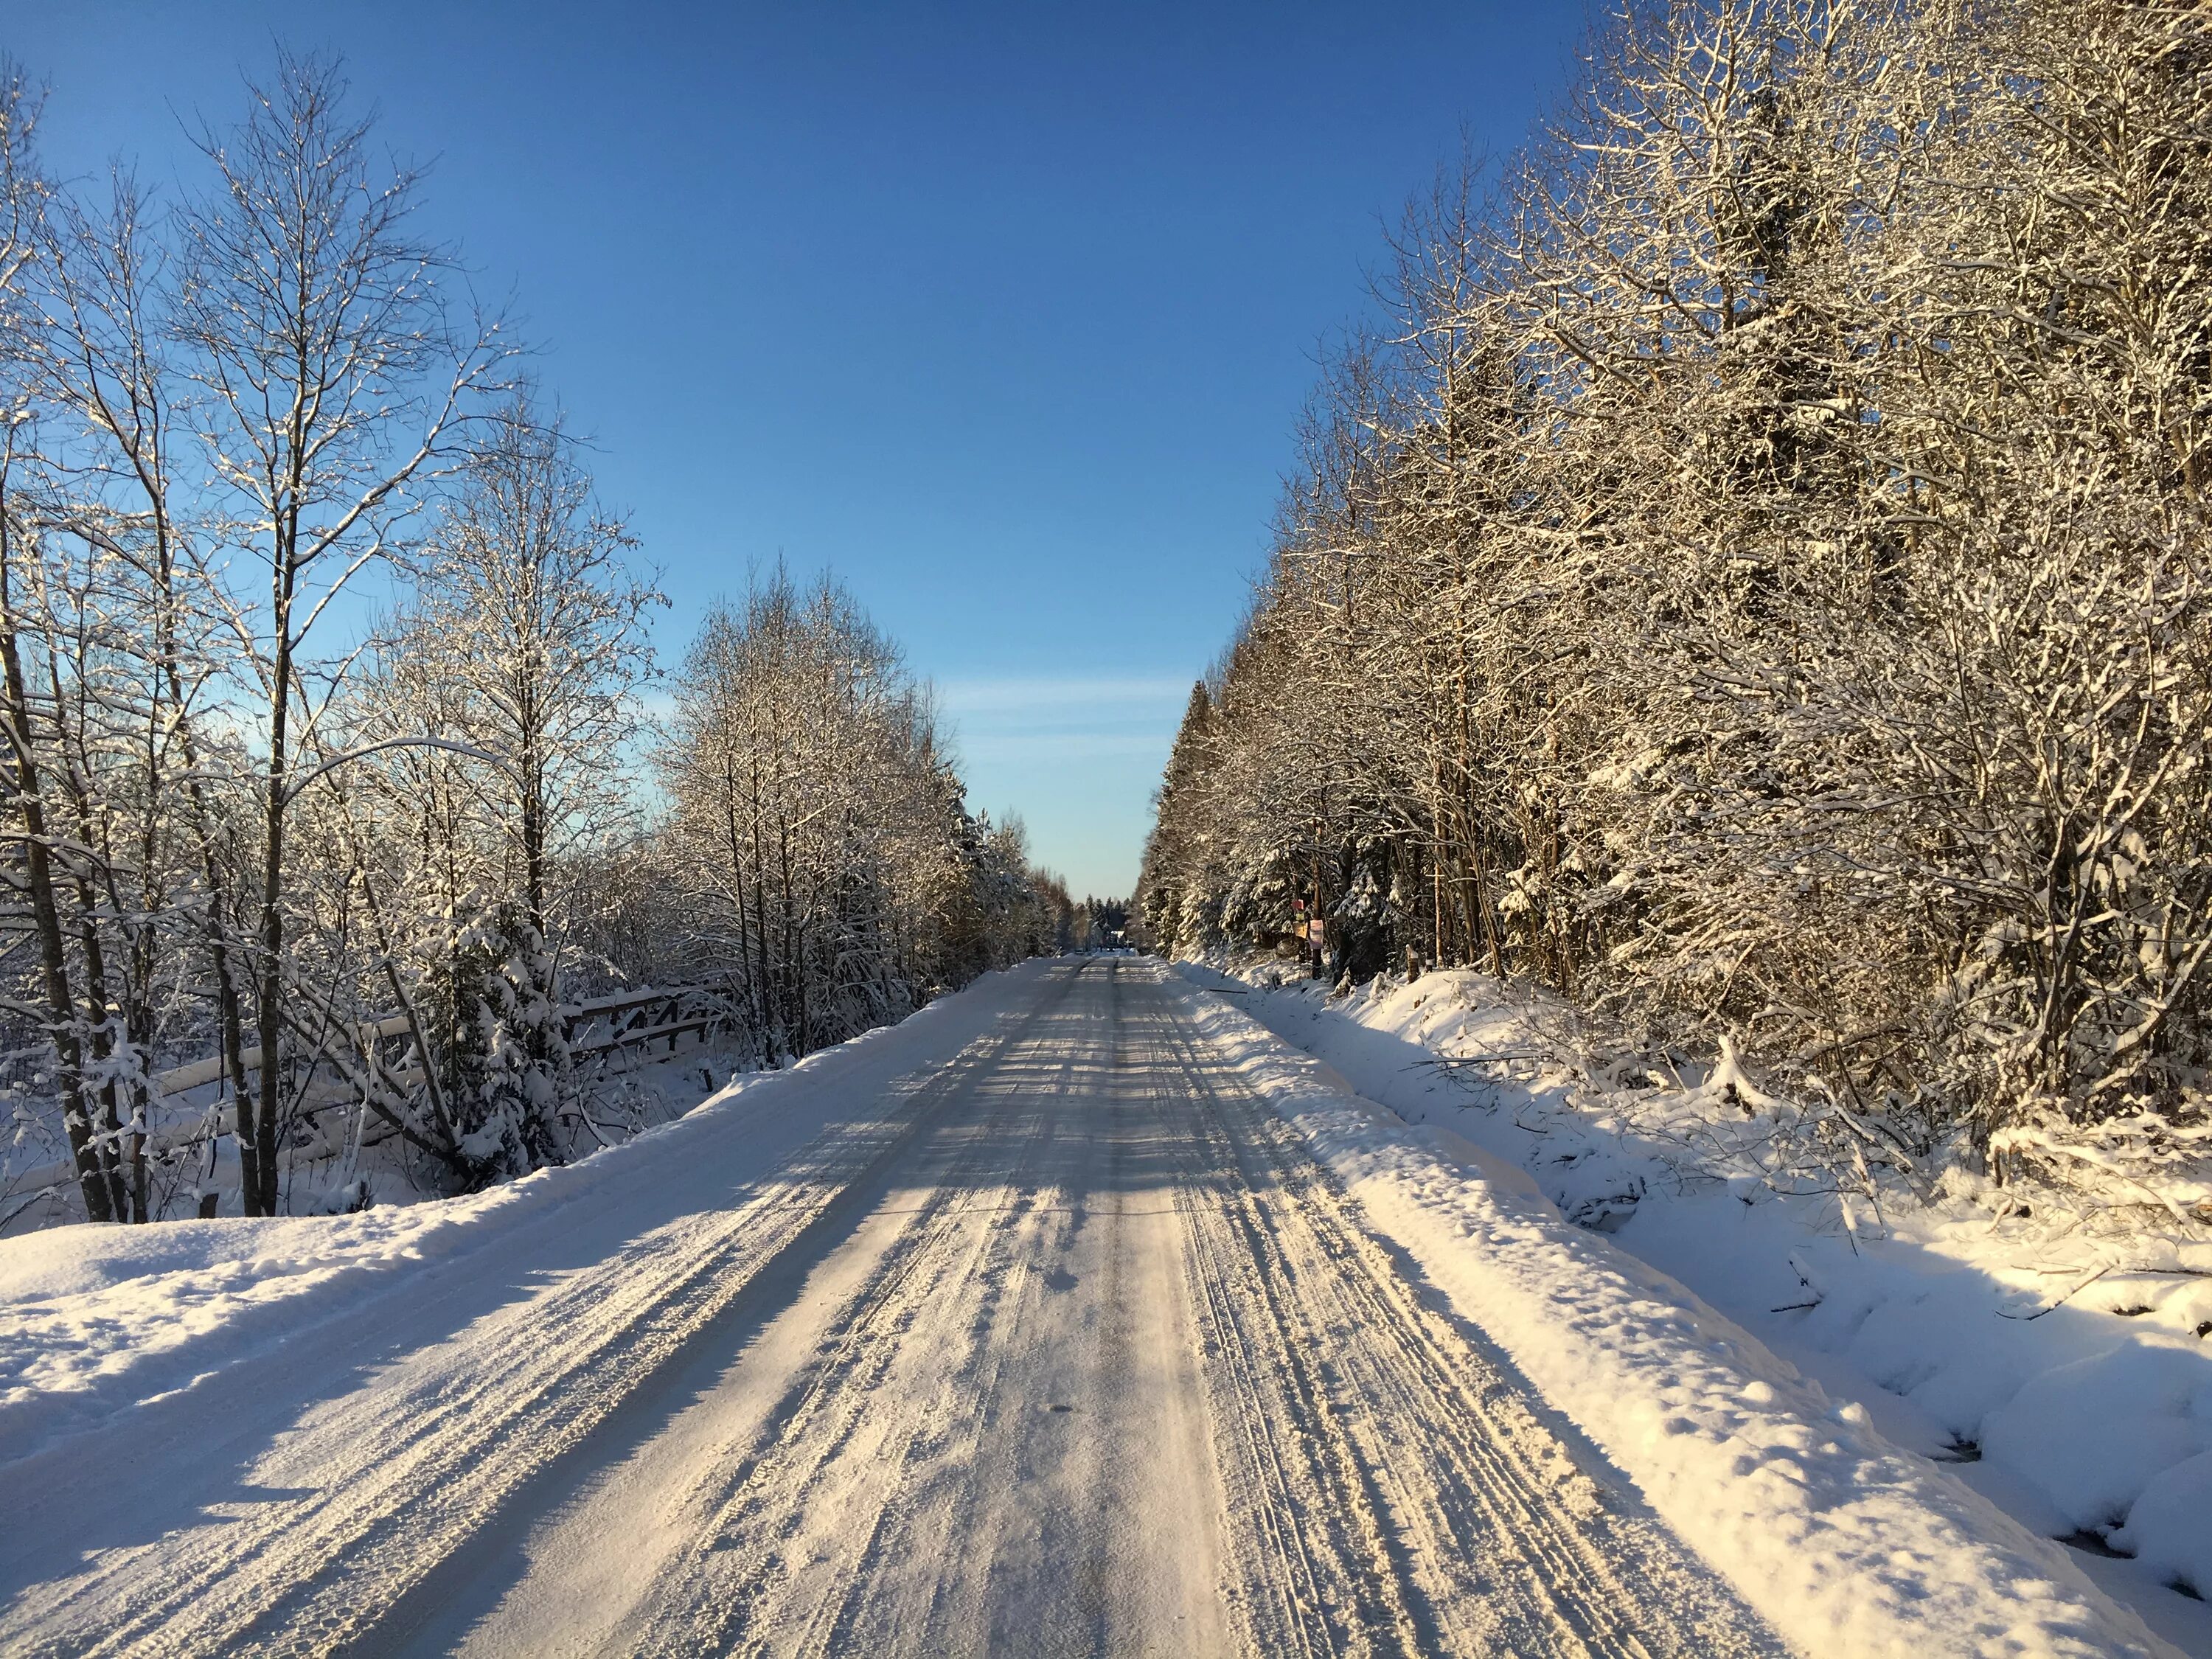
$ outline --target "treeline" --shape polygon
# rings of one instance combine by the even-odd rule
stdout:
[[[0,1222],[277,1211],[332,1196],[303,1190],[317,1164],[352,1174],[369,1139],[434,1190],[471,1187],[562,1160],[627,1127],[567,1038],[575,1001],[641,981],[679,980],[708,1003],[741,1059],[772,1065],[902,1012],[980,970],[1053,945],[1073,907],[1029,867],[1019,832],[969,815],[923,695],[846,596],[772,577],[708,622],[684,667],[665,732],[643,718],[650,615],[663,604],[623,519],[605,508],[504,316],[479,306],[454,255],[416,228],[420,176],[388,158],[331,64],[284,58],[234,126],[200,131],[198,178],[163,202],[121,169],[93,189],[62,190],[41,171],[33,140],[41,101],[19,70],[0,65],[0,1067],[12,1133],[0,1153]]]
[[[1824,1112],[1837,1158],[1923,1172],[1957,1151],[1997,1175],[2095,1181],[2113,1202],[2193,1217],[2212,1020],[2212,8],[2183,0],[1696,1],[1646,9],[1597,42],[1565,111],[1509,166],[1447,173],[1390,238],[1379,317],[1328,361],[1248,622],[1191,702],[1162,787],[1139,902],[1151,939],[1169,950],[1284,939],[1316,903],[1336,975],[1470,963],[1613,1010],[1651,1042],[1741,1049]]]
[[[1057,941],[1061,951],[1111,950],[1133,946],[1130,936],[1131,908],[1126,900],[1088,896],[1067,905],[1067,922],[1064,935]]]
[[[801,1054],[910,1012],[937,989],[1060,946],[1073,910],[1059,880],[1030,869],[1019,821],[996,827],[966,811],[963,784],[939,744],[927,698],[850,597],[827,580],[803,591],[780,571],[708,616],[680,674],[656,762],[668,805],[658,844],[642,867],[654,893],[629,947],[640,978],[724,978],[770,1060]]]

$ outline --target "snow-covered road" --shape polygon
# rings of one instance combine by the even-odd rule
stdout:
[[[1240,1085],[1151,964],[1103,958],[1010,974],[896,1035],[720,1103],[603,1166],[568,1196],[485,1216],[482,1240],[299,1304],[256,1348],[182,1359],[176,1384],[115,1404],[5,1469],[0,1648],[14,1652],[1570,1653],[1718,1655],[1780,1651],[1757,1620],[1376,1240],[1285,1121]]]

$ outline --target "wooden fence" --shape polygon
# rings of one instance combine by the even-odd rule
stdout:
[[[313,1054],[310,1074],[291,1097],[287,1118],[291,1123],[311,1122],[320,1135],[324,1115],[362,1105],[367,1091],[403,1091],[421,1082],[423,1069],[409,1018],[404,1014],[318,1035],[295,1017],[287,1020],[303,1040],[294,1056],[303,1064]],[[587,1062],[665,1042],[671,1054],[687,1035],[703,1040],[730,1022],[726,1003],[706,987],[682,986],[628,990],[568,1006],[561,1010],[563,1035],[574,1060]],[[149,1162],[173,1167],[177,1158],[230,1133],[204,1117],[199,1123],[168,1125],[149,1133],[143,1151]],[[157,1104],[223,1080],[227,1067],[221,1054],[165,1068],[151,1078]],[[25,1181],[0,1194],[0,1228],[43,1196],[76,1185],[76,1176],[64,1166],[25,1172]],[[254,1045],[240,1055],[246,1072],[258,1071],[262,1050]],[[388,1130],[365,1136],[364,1145],[387,1139]],[[343,1045],[355,1050],[350,1057],[337,1051]]]

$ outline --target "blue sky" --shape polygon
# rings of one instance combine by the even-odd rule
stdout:
[[[799,573],[833,568],[933,681],[958,730],[972,805],[1024,816],[1037,854],[1083,890],[1125,892],[1133,881],[1152,788],[1189,685],[1225,641],[1258,561],[1317,341],[1360,310],[1381,225],[1468,133],[1480,149],[1510,151],[1564,82],[1584,15],[1581,4],[1112,6],[289,3],[0,0],[0,44],[52,86],[44,144],[50,167],[82,176],[121,153],[156,183],[192,175],[179,117],[234,118],[241,70],[265,70],[272,43],[339,52],[393,149],[434,163],[425,219],[460,244],[485,289],[514,292],[547,385],[594,441],[603,494],[628,511],[675,603],[659,629],[665,659],[678,657],[703,606],[781,555]]]

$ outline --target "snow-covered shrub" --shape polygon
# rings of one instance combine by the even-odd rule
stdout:
[[[461,933],[432,981],[442,1041],[437,1058],[455,1138],[459,1174],[472,1186],[509,1178],[564,1159],[558,1118],[572,1091],[570,1060],[553,978],[553,959],[535,928],[512,902],[499,904]]]

